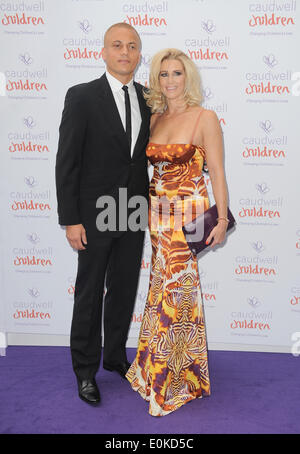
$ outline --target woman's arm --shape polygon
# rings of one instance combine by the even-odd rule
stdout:
[[[212,189],[218,212],[218,217],[223,219],[219,219],[218,224],[212,231],[207,240],[208,244],[213,237],[214,239],[211,247],[224,241],[228,223],[226,222],[227,217],[228,197],[227,187],[224,169],[223,159],[224,155],[223,146],[223,139],[222,132],[217,115],[212,110],[207,110],[202,114],[201,131],[202,129],[203,144],[206,154],[206,161],[212,185]]]

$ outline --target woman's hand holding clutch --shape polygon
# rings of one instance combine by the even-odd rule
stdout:
[[[222,243],[225,239],[228,224],[228,220],[222,218],[218,220],[218,224],[213,228],[206,241],[206,244],[209,244],[213,238],[213,241],[210,246],[211,248],[218,244]]]

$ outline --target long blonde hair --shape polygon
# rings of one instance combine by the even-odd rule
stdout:
[[[152,113],[161,113],[166,109],[167,105],[165,96],[162,94],[159,82],[159,77],[161,64],[164,60],[171,59],[179,60],[183,65],[185,73],[185,84],[184,99],[187,106],[200,105],[203,99],[200,75],[196,66],[192,60],[182,51],[174,48],[167,48],[156,53],[153,57],[151,62],[149,82],[149,90],[145,91],[144,95],[147,104],[151,109]]]

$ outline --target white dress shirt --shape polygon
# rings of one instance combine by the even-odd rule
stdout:
[[[127,85],[130,99],[131,111],[131,123],[132,133],[131,152],[131,156],[132,156],[136,141],[139,134],[141,123],[141,115],[136,90],[133,83],[133,78]],[[124,84],[114,77],[106,70],[106,76],[112,91],[119,113],[125,132],[126,130],[126,121],[125,98],[125,94],[122,88]]]

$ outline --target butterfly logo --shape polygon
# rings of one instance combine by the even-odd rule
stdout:
[[[212,33],[216,30],[216,26],[214,24],[211,20],[206,20],[208,21],[202,21],[202,28],[208,33]]]
[[[261,304],[261,303],[256,297],[252,296],[247,299],[248,304],[253,307],[255,308],[260,306]]]
[[[273,68],[278,64],[278,62],[273,54],[269,54],[268,56],[264,56],[263,59],[263,61],[268,67]]]
[[[268,192],[269,192],[270,189],[268,187],[266,183],[262,183],[260,184],[256,184],[256,186],[255,186],[258,191],[259,192],[263,195],[264,195]]]

